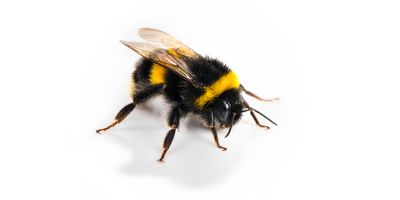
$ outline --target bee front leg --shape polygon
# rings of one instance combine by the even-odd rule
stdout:
[[[212,132],[213,133],[214,141],[217,147],[223,151],[226,151],[227,149],[227,148],[220,145],[217,132],[215,128],[215,118],[213,112],[210,112],[209,114],[208,125]]]
[[[219,142],[218,135],[216,130],[214,126],[212,129],[211,127],[211,130],[213,134],[214,140],[217,147],[223,151],[226,151],[227,149],[227,148],[220,145]]]
[[[163,147],[162,155],[161,156],[158,160],[160,162],[164,162],[164,158],[173,140],[176,130],[177,129],[179,125],[180,115],[180,111],[178,107],[174,107],[171,111],[168,117],[168,124],[171,128],[169,132],[167,134],[164,140]]]
[[[260,124],[259,120],[258,119],[255,114],[256,113],[260,114],[263,117],[269,121],[273,124],[277,126],[277,124],[269,118],[259,111],[249,106],[249,105],[242,97],[242,101],[244,105],[244,107],[248,110],[241,111],[244,112],[250,111],[250,113],[253,119],[258,126],[263,128],[270,129],[270,127],[265,125]]]
[[[269,126],[260,124],[260,123],[253,110],[254,109],[250,109],[250,113],[253,119],[258,126],[262,128],[270,129],[270,127]]]

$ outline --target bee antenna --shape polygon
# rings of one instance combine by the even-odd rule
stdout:
[[[266,119],[276,126],[278,126],[276,123],[269,118],[259,111],[253,108],[249,108],[259,114]]]
[[[228,137],[231,131],[233,125],[234,119],[236,115],[236,113],[233,113],[231,119],[229,128],[228,132],[225,137],[226,139]]]

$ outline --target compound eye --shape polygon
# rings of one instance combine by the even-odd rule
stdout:
[[[223,104],[223,112],[221,114],[221,118],[223,121],[227,121],[228,119],[228,118],[230,111],[231,106],[229,102],[224,101]]]
[[[223,102],[224,108],[224,110],[230,110],[230,106],[231,107],[229,102],[225,101]]]

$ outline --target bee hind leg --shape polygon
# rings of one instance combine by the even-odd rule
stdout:
[[[125,119],[132,111],[135,108],[136,104],[132,103],[130,103],[121,109],[115,117],[113,122],[109,125],[107,127],[96,130],[96,132],[100,134],[105,131],[111,128]]]
[[[164,140],[163,144],[163,148],[161,156],[157,161],[162,162],[164,162],[164,158],[172,142],[177,128],[178,128],[180,119],[180,111],[178,107],[174,107],[170,112],[168,118],[168,124],[171,128],[167,134]]]
[[[148,87],[144,90],[141,91],[134,95],[133,99],[133,103],[131,103],[122,108],[115,117],[113,122],[109,125],[107,127],[96,130],[96,132],[100,134],[101,133],[113,127],[124,120],[133,110],[136,106],[136,105],[146,101],[147,100],[159,92],[164,86],[162,85],[156,85]]]

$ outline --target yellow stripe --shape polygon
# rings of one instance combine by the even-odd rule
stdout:
[[[165,82],[165,77],[167,70],[163,67],[157,64],[153,64],[150,72],[149,79],[150,83],[155,84],[164,84]]]
[[[205,91],[201,96],[196,99],[195,103],[199,108],[203,108],[205,104],[211,101],[212,101],[221,94],[226,91],[230,89],[239,88],[240,84],[236,75],[233,71],[228,71],[230,72],[222,76],[210,86],[208,86],[204,87],[204,91]]]

